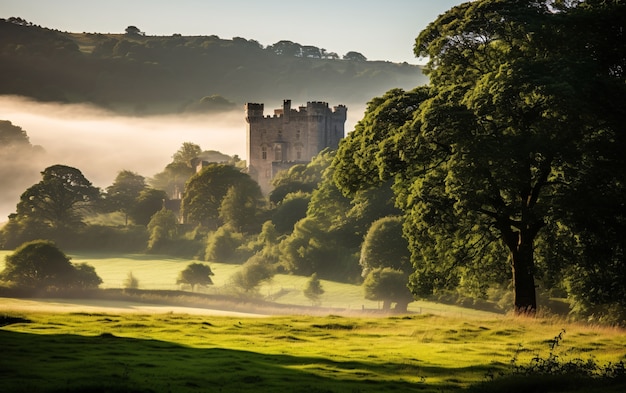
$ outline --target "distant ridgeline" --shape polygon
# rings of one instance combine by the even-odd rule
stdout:
[[[369,61],[359,52],[349,52],[340,59],[338,55],[312,46],[305,46],[289,41],[280,41],[265,48],[256,41],[239,38],[227,40],[214,36],[148,36],[132,25],[124,34],[67,33],[36,26],[19,18],[0,19],[0,95],[18,95],[44,101],[73,102],[88,102],[122,112],[133,113],[154,113],[200,111],[223,111],[248,102],[281,101],[285,96],[305,103],[315,96],[347,103],[364,103],[392,88],[410,89],[428,82],[419,66],[381,61]]]

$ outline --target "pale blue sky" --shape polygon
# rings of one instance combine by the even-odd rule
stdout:
[[[130,25],[136,26],[149,35],[170,35],[176,33],[184,35],[217,35],[222,38],[242,37],[248,39],[254,39],[266,46],[281,40],[288,40],[305,45],[313,45],[342,55],[349,51],[358,51],[371,60],[417,63],[413,53],[414,38],[425,26],[443,12],[466,0],[299,0],[295,1],[211,0],[102,0],[98,1],[82,0],[0,0],[0,18],[21,17],[37,25],[72,32],[123,33],[125,28]]]

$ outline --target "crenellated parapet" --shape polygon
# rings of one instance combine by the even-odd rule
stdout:
[[[339,105],[330,108],[328,102],[318,101],[313,101],[297,108],[292,108],[291,100],[284,100],[281,108],[276,108],[272,116],[264,114],[264,105],[259,103],[247,103],[245,107],[247,127],[247,142],[249,173],[259,184],[264,192],[270,192],[270,181],[278,171],[296,164],[309,162],[317,154],[325,148],[337,149],[340,140],[344,137],[344,127],[347,116],[347,106]]]

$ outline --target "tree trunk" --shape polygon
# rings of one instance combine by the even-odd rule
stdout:
[[[514,310],[516,315],[535,315],[537,307],[535,283],[534,280],[534,249],[533,245],[534,237],[530,234],[523,231],[518,234],[518,243],[515,248],[511,248],[512,267],[514,290]]]
[[[398,301],[395,306],[394,309],[395,312],[402,313],[400,312],[404,313],[408,312],[408,302]]]

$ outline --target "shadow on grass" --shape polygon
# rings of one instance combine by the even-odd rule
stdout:
[[[349,392],[466,392],[468,381],[475,381],[482,378],[491,366],[479,366],[454,369],[422,365],[418,362],[392,363],[334,360],[330,358],[254,352],[254,345],[247,351],[210,347],[211,336],[207,335],[207,348],[190,347],[165,341],[120,337],[104,332],[97,336],[86,336],[67,334],[52,334],[42,326],[41,334],[21,333],[0,329],[0,391],[8,393],[36,392],[43,393],[80,393],[84,392],[107,393],[129,392],[133,393],[188,392],[287,392],[332,393]],[[501,378],[470,387],[468,392],[624,392],[624,383],[568,377],[517,377]],[[285,337],[285,352],[289,351],[289,337]],[[29,323],[25,320],[12,323]]]
[[[448,374],[449,370],[438,368],[411,367],[405,364],[382,364],[362,362],[342,362],[324,358],[255,353],[253,348],[249,351],[214,348],[193,348],[162,341],[125,338],[106,333],[96,336],[86,336],[62,334],[32,334],[0,330],[0,346],[3,352],[0,358],[0,378],[3,392],[138,392],[378,392],[422,392],[461,391],[454,382],[431,384],[427,382],[429,376]],[[416,373],[422,373],[427,380],[420,383]]]

